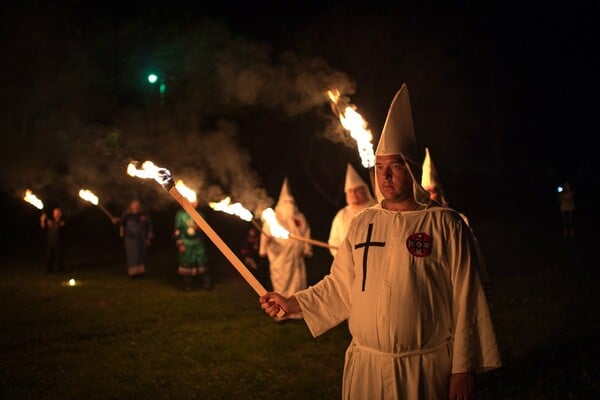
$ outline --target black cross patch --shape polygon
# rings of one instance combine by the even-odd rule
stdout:
[[[355,245],[354,248],[357,249],[364,247],[363,262],[363,274],[362,287],[362,291],[365,291],[365,287],[367,268],[367,262],[368,250],[370,246],[383,247],[385,246],[385,242],[370,242],[373,228],[372,222],[368,227],[367,237],[366,242]]]

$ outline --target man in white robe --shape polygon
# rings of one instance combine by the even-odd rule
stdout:
[[[334,217],[329,233],[328,244],[331,246],[329,250],[332,256],[335,257],[337,250],[345,237],[352,220],[358,213],[366,208],[376,204],[375,198],[373,198],[367,185],[350,163],[347,164],[344,190],[347,205],[338,211]]]
[[[342,399],[470,399],[474,393],[474,374],[502,366],[490,312],[479,274],[477,248],[472,232],[457,212],[433,202],[416,178],[419,169],[408,92],[404,84],[393,100],[376,152],[375,179],[381,200],[378,205],[367,209],[354,218],[328,274],[318,283],[289,297],[270,292],[260,297],[261,307],[273,318],[303,317],[314,337],[347,320],[352,340],[346,352],[343,379]],[[276,317],[280,309],[285,312],[284,317]]]
[[[305,258],[312,256],[312,247],[310,243],[298,240],[278,238],[271,235],[271,227],[267,221],[263,225],[263,232],[260,239],[259,256],[268,257],[270,278],[273,290],[286,296],[290,296],[294,293],[307,287],[307,280]],[[285,178],[281,189],[279,198],[274,210],[277,221],[281,226],[291,234],[308,239],[311,233],[310,227],[304,215],[298,209],[294,198],[289,190],[287,177]]]

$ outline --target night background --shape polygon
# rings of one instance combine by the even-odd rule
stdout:
[[[420,8],[411,2],[354,4],[341,1],[250,2],[246,1],[184,2],[44,2],[8,0],[1,4],[0,129],[1,166],[0,199],[4,213],[0,250],[9,255],[41,252],[43,236],[39,229],[39,212],[21,199],[28,188],[44,201],[47,210],[60,205],[70,223],[73,244],[102,240],[119,246],[111,225],[99,211],[78,197],[79,188],[91,189],[109,211],[118,216],[133,198],[140,198],[156,222],[158,247],[171,248],[172,218],[178,204],[155,182],[129,177],[125,171],[128,162],[151,160],[196,190],[203,204],[229,196],[254,212],[275,204],[284,178],[288,178],[299,209],[306,215],[315,239],[326,241],[332,217],[345,203],[343,187],[347,162],[369,181],[353,141],[341,125],[325,92],[335,87],[369,124],[375,148],[392,98],[404,82],[409,89],[417,142],[421,149],[429,148],[451,206],[467,214],[477,233],[493,230],[485,221],[520,220],[562,234],[555,189],[567,179],[575,188],[581,237],[596,238],[599,168],[596,162],[597,110],[597,6],[591,2],[471,4],[465,2]],[[237,237],[244,234],[242,223],[207,212],[208,219]],[[150,72],[160,80],[152,85],[147,79]]]

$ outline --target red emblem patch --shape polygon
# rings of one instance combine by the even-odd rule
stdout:
[[[430,255],[431,251],[432,244],[432,240],[430,236],[424,233],[414,233],[407,238],[406,245],[408,250],[413,256],[418,257],[424,257]]]

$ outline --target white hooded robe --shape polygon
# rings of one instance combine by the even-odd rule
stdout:
[[[367,209],[354,218],[327,276],[317,284],[295,294],[302,310],[302,315],[313,336],[317,336],[346,320],[353,339],[346,352],[343,380],[343,399],[447,399],[451,373],[486,370],[499,367],[501,362],[488,304],[479,273],[476,243],[471,231],[457,212],[448,208],[431,207],[420,210],[399,212],[386,210],[379,205]]]

